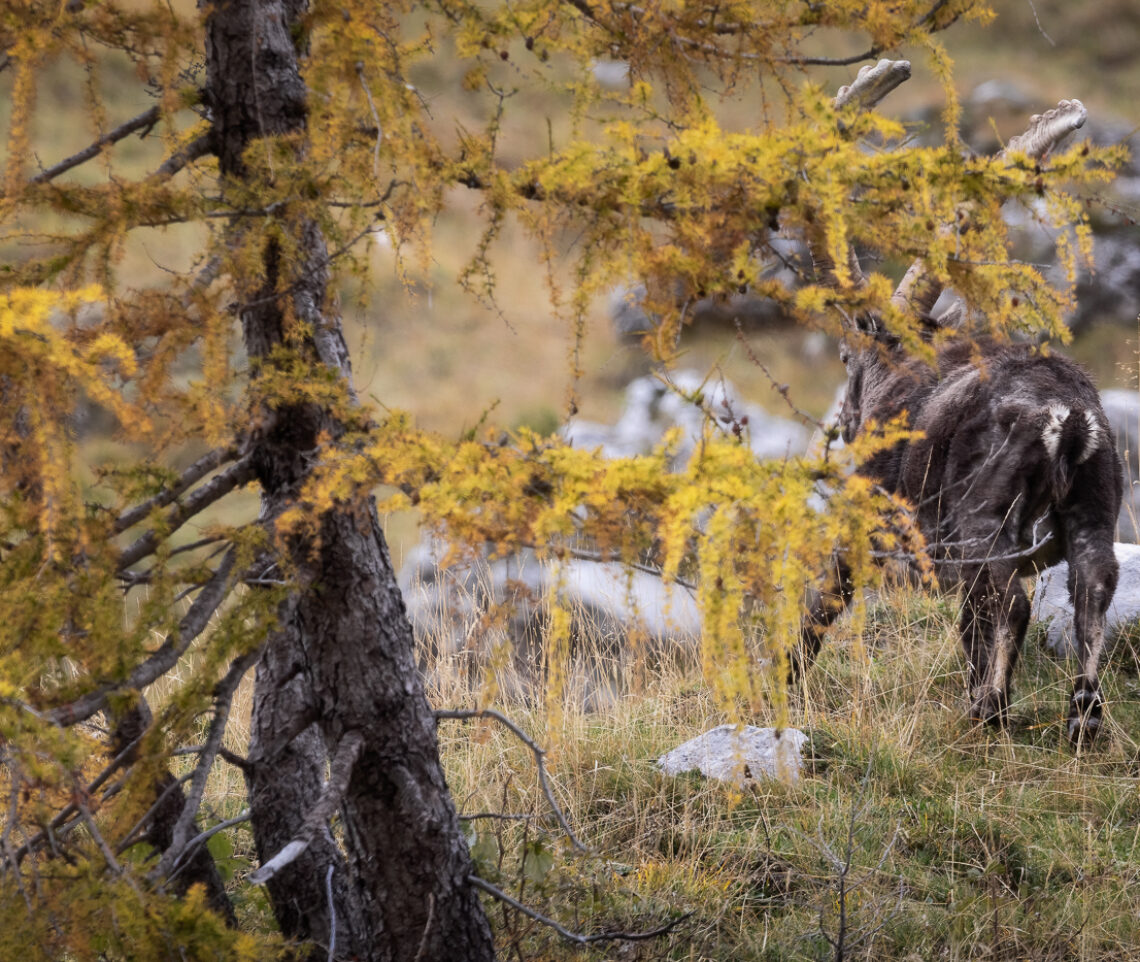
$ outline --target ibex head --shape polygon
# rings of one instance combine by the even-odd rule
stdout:
[[[901,357],[899,338],[887,330],[879,319],[867,313],[853,321],[840,344],[840,359],[847,372],[847,386],[839,417],[839,424],[844,442],[849,444],[853,441],[864,421],[866,412],[874,409],[896,360]]]

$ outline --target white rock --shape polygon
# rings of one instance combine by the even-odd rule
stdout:
[[[1062,563],[1042,572],[1038,578],[1033,600],[1032,615],[1034,619],[1045,623],[1046,629],[1045,645],[1058,657],[1073,657],[1077,653],[1073,629],[1074,613],[1067,588],[1068,564]],[[1115,552],[1120,568],[1118,584],[1107,614],[1106,634],[1110,642],[1126,627],[1140,617],[1140,544],[1115,543]]]
[[[693,770],[699,771],[707,777],[730,782],[739,786],[760,778],[775,778],[790,782],[797,781],[802,769],[801,748],[808,739],[806,734],[794,728],[777,729],[768,727],[726,725],[717,727],[685,743],[660,757],[657,762],[664,772],[674,775]]]

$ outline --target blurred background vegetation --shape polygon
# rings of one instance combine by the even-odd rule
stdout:
[[[432,257],[398,256],[382,231],[369,241],[374,270],[369,287],[346,277],[340,290],[360,393],[383,407],[409,410],[423,427],[455,436],[485,417],[490,424],[554,431],[566,420],[571,383],[572,330],[551,309],[550,288],[534,243],[509,222],[489,252],[497,283],[493,304],[463,289],[458,278],[473,256],[483,227],[478,192],[456,186],[434,226]],[[1140,90],[1140,6],[1127,0],[1074,4],[1058,0],[1005,0],[992,24],[958,23],[940,36],[955,62],[955,82],[965,107],[966,141],[983,149],[1023,128],[1027,117],[1065,98],[1080,98],[1090,110],[1089,129],[1098,140],[1128,139],[1135,131]],[[802,409],[816,417],[823,415],[843,377],[832,344],[809,332],[778,322],[751,325],[747,340]],[[567,142],[572,125],[564,95],[529,84],[507,48],[497,77],[489,78],[509,99],[496,149],[507,165]],[[615,334],[610,318],[621,293],[593,302],[581,358],[580,407],[583,418],[612,422],[620,410],[623,387],[646,367],[639,344]],[[44,76],[32,138],[44,167],[80,149],[92,140],[90,77],[62,62]],[[439,137],[457,136],[484,129],[500,103],[486,85],[464,84],[466,66],[439,42],[438,55],[419,68],[413,81],[428,105]],[[749,362],[723,312],[719,323],[696,324],[684,334],[682,364],[704,372],[717,365],[744,397],[783,415],[789,412],[770,382]],[[1136,320],[1132,297],[1083,330],[1069,351],[1090,367],[1100,387],[1136,386]],[[141,286],[167,271],[192,270],[200,247],[196,226],[142,230],[123,254],[120,272],[127,286]],[[939,112],[945,97],[930,69],[916,56],[914,75],[881,109],[912,123],[917,137],[940,137]],[[108,53],[97,81],[106,102],[106,128],[133,116],[152,104],[126,59]],[[160,137],[129,138],[75,175],[81,178],[103,178],[153,165],[163,157]],[[1135,238],[1136,199],[1125,191],[1088,198],[1098,227]],[[745,128],[760,111],[783,109],[777,90],[762,102],[712,101],[724,124]],[[0,224],[0,262],[19,258],[36,241],[27,224]],[[854,76],[856,66],[815,68],[805,78],[834,89]],[[818,52],[838,56],[855,52],[856,39],[821,36],[814,39]],[[0,71],[0,125],[7,126],[12,76]],[[565,237],[565,261],[553,265],[554,282],[565,286],[575,238]],[[1102,289],[1110,278],[1093,276],[1084,285]],[[396,531],[393,540],[397,556],[408,532]],[[976,106],[970,97],[981,86],[988,99]]]

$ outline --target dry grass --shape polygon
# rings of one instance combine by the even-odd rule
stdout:
[[[1030,641],[1017,681],[1012,726],[1002,733],[974,728],[964,719],[965,691],[951,600],[901,591],[873,605],[865,638],[869,658],[860,665],[842,626],[795,702],[796,723],[812,736],[806,774],[795,786],[766,781],[740,791],[694,777],[670,778],[657,771],[653,759],[682,741],[728,719],[768,724],[772,717],[729,719],[720,710],[688,658],[654,666],[640,689],[626,691],[599,712],[585,711],[581,691],[563,707],[557,731],[541,709],[518,701],[500,706],[546,746],[560,804],[594,853],[576,856],[561,837],[539,788],[533,756],[518,740],[494,723],[443,723],[441,742],[450,785],[462,811],[527,814],[526,822],[479,819],[469,824],[479,873],[581,931],[650,929],[683,911],[695,915],[661,940],[598,948],[586,957],[664,959],[834,959],[841,931],[848,959],[1127,959],[1140,950],[1134,920],[1140,908],[1135,857],[1140,838],[1137,768],[1135,676],[1109,671],[1109,736],[1092,752],[1076,758],[1062,741],[1068,674]],[[581,952],[519,915],[493,910],[504,957],[535,959],[581,958]],[[469,704],[473,693],[454,682],[431,692],[437,705]],[[847,894],[840,900],[838,886],[846,863]]]

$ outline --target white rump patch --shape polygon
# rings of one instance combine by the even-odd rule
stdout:
[[[1054,403],[1048,407],[1048,418],[1042,430],[1042,440],[1051,459],[1057,457],[1064,424],[1072,411],[1069,407],[1060,403]]]
[[[1087,435],[1085,445],[1077,463],[1083,463],[1090,458],[1100,445],[1102,438],[1102,429],[1093,411],[1087,409],[1082,412],[1087,426]]]
[[[1064,427],[1072,412],[1069,406],[1056,402],[1048,406],[1048,417],[1042,429],[1042,440],[1051,459],[1057,457]],[[1076,463],[1081,464],[1088,460],[1100,445],[1103,438],[1103,430],[1092,410],[1084,409],[1080,413],[1085,423],[1085,438],[1083,447]]]

